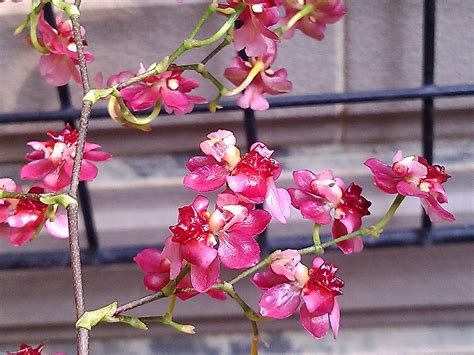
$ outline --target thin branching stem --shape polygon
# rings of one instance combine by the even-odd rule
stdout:
[[[71,265],[73,276],[73,287],[76,310],[76,318],[79,319],[85,311],[84,296],[83,288],[79,236],[79,210],[77,204],[71,204],[67,208]],[[69,193],[72,198],[77,199],[79,181],[80,173],[88,127],[91,109],[91,103],[87,101],[83,101],[79,122],[79,133],[76,148],[72,176]],[[79,16],[71,16],[71,21],[73,29],[74,41],[76,45],[79,63],[79,67],[84,95],[88,93],[90,89],[87,67],[85,56]],[[88,331],[84,328],[77,329],[77,354],[84,355],[88,354],[89,342]]]

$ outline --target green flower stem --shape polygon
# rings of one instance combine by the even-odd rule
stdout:
[[[251,321],[252,328],[253,334],[251,345],[251,348],[250,355],[258,355],[259,337],[259,333],[258,326],[256,321]]]
[[[40,199],[46,195],[46,194],[28,193],[20,193],[4,191],[5,190],[0,189],[0,199],[6,198],[13,199],[26,199],[35,200],[39,201]],[[48,194],[48,195],[52,195],[50,194]]]
[[[155,104],[152,112],[148,116],[142,117],[136,117],[128,108],[123,100],[120,96],[120,92],[117,90],[113,90],[112,94],[118,102],[122,115],[121,117],[125,122],[130,124],[134,126],[145,126],[149,125],[152,121],[158,117],[162,104],[160,99]]]
[[[186,49],[201,47],[206,46],[212,44],[220,39],[221,37],[225,35],[228,30],[232,27],[237,19],[243,11],[247,5],[243,1],[235,10],[235,12],[231,15],[228,18],[224,24],[220,29],[207,39],[201,40],[197,40],[190,38],[184,41],[184,45],[189,48]]]
[[[398,194],[394,201],[392,203],[385,215],[379,222],[374,225],[374,228],[380,230],[382,233],[382,231],[385,226],[393,217],[398,208],[404,200],[405,196]]]
[[[241,280],[252,274],[261,268],[266,266],[270,264],[274,259],[281,251],[282,250],[276,250],[270,254],[254,266],[246,270],[228,282],[229,284],[233,285],[240,281]]]
[[[6,198],[11,199],[27,199],[39,201],[47,205],[54,205],[59,204],[66,208],[71,204],[77,204],[77,200],[67,194],[63,193],[45,193],[41,194],[35,193],[22,193],[10,192],[0,189],[0,199]]]
[[[265,319],[252,309],[236,292],[231,284],[227,282],[223,282],[223,283],[216,285],[213,289],[221,290],[228,294],[231,298],[235,300],[237,304],[241,307],[245,314],[247,318],[251,321],[257,321]]]
[[[175,293],[176,289],[176,287],[179,283],[186,275],[190,270],[191,266],[189,262],[180,272],[176,279],[175,280],[171,280],[162,290],[163,294],[167,296],[169,296]]]
[[[201,59],[201,63],[205,65],[205,64],[217,54],[224,48],[229,45],[232,41],[232,37],[228,34],[220,44],[212,51],[202,60]]]
[[[176,286],[185,276],[190,270],[190,266],[188,263],[183,269],[175,280],[171,280],[161,291],[156,292],[152,294],[138,299],[127,303],[118,307],[113,315],[116,316],[120,314],[135,308],[155,301],[160,299],[165,298],[175,293]]]
[[[303,8],[290,18],[290,19],[287,23],[276,30],[276,32],[280,34],[280,36],[293,27],[299,20],[313,12],[315,8],[313,4],[309,4],[303,7]]]
[[[135,308],[155,301],[167,297],[162,291],[158,291],[158,292],[152,294],[127,303],[118,307],[117,308],[115,314],[114,312],[114,316],[117,316],[125,312]]]
[[[385,225],[389,222],[404,199],[405,197],[401,195],[397,195],[397,196],[382,219],[374,225],[366,228],[362,228],[356,231],[324,243],[318,245],[318,247],[312,246],[298,250],[301,255],[316,253],[318,254],[325,249],[338,243],[347,240],[360,236],[369,236],[378,237],[382,232]],[[277,250],[270,254],[256,265],[246,270],[230,281],[228,282],[231,286],[262,268],[270,264],[281,250]],[[314,237],[314,228],[313,230],[313,239]]]
[[[366,236],[379,237],[383,231],[383,227],[389,222],[404,199],[406,197],[399,194],[392,203],[389,209],[381,220],[375,224],[366,228],[362,228],[354,232],[344,235],[340,237],[327,242],[321,244],[320,247],[324,249],[337,244],[337,243],[361,236]],[[304,255],[314,253],[316,248],[312,246],[299,250],[300,255]]]
[[[170,67],[170,69],[177,70],[191,70],[196,72],[206,79],[208,79],[217,89],[219,93],[220,94],[229,91],[218,79],[207,70],[204,64],[200,63],[199,64],[181,65],[174,65]]]
[[[201,17],[197,24],[190,34],[188,38],[190,39],[194,39],[197,34],[202,26],[211,14],[215,12],[217,7],[218,7],[217,3],[212,2],[208,7]]]
[[[312,236],[316,254],[322,254],[324,253],[324,249],[321,247],[320,234],[320,225],[317,223],[315,223],[313,227]]]
[[[173,313],[175,308],[177,297],[175,294],[172,294],[170,297],[168,308],[165,314],[171,318],[172,318]]]
[[[169,317],[165,316],[152,316],[148,317],[139,317],[139,320],[145,323],[150,322],[158,322],[167,325],[176,330],[187,334],[195,334],[195,327],[191,325],[186,325],[175,322]]]
[[[37,31],[37,26],[39,19],[42,6],[37,10],[36,10],[30,14],[29,21],[30,19],[30,36],[31,42],[34,48],[39,52],[45,54],[50,52],[47,48],[43,46],[38,42]]]
[[[151,76],[165,72],[174,61],[187,50],[194,48],[210,45],[217,41],[226,34],[229,29],[233,26],[238,17],[242,12],[246,5],[243,3],[238,6],[235,12],[230,16],[219,30],[210,37],[204,40],[196,40],[193,38],[199,30],[204,22],[199,21],[198,23],[189,36],[175,51],[161,60],[160,62],[153,65],[145,72],[130,79],[122,82],[115,86],[118,91],[133,84],[141,81]],[[208,8],[203,16],[208,12],[209,8]]]
[[[256,312],[239,296],[230,283],[224,282],[216,288],[225,292],[233,299],[237,302],[244,312],[246,316],[250,321],[253,331],[253,335],[251,344],[251,348],[250,355],[258,355],[259,333],[257,321],[268,319],[261,316]]]

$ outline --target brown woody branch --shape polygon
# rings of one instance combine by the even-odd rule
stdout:
[[[71,265],[73,277],[73,287],[76,310],[76,318],[78,319],[85,311],[80,251],[79,236],[79,211],[77,203],[67,207]],[[77,199],[80,171],[83,158],[84,149],[91,109],[91,103],[86,101],[82,103],[81,113],[79,121],[79,132],[74,161],[72,177],[69,193],[71,197]],[[76,45],[79,62],[79,66],[84,96],[90,89],[89,80],[88,76],[79,16],[72,16],[71,19],[73,29],[74,39]],[[88,354],[89,344],[89,337],[88,330],[84,328],[80,328],[77,332],[77,354],[82,355]],[[80,2],[76,0],[76,6],[79,6]]]

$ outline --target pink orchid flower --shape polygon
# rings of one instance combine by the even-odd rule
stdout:
[[[37,25],[38,35],[38,39],[41,45],[45,47],[50,53],[42,55],[40,59],[40,73],[50,85],[62,86],[67,84],[71,77],[78,83],[81,83],[80,75],[76,66],[78,65],[78,56],[76,47],[73,36],[72,23],[68,20],[63,22],[59,16],[56,20],[57,29],[53,28],[44,18],[44,12],[42,11]],[[93,55],[86,51],[85,58],[88,63],[93,62]],[[82,36],[85,34],[85,31],[81,26]],[[82,43],[87,47],[87,42],[85,41]]]
[[[164,254],[170,261],[170,275],[171,279],[175,279],[178,275],[181,269],[184,260],[191,264],[191,282],[194,288],[199,292],[206,292],[213,285],[217,282],[219,275],[219,262],[218,253],[215,248],[217,240],[210,230],[209,223],[209,218],[210,214],[207,210],[209,202],[204,196],[198,195],[191,204],[178,209],[178,224],[169,228],[172,234],[171,238],[166,239]]]
[[[77,130],[73,129],[67,124],[61,133],[56,133],[48,130],[47,134],[52,140],[41,142],[34,141],[27,143],[35,150],[25,156],[31,162],[22,167],[20,174],[22,179],[41,179],[44,186],[51,191],[56,192],[69,185],[71,181],[74,156],[76,149],[78,134]],[[98,169],[93,163],[107,160],[111,158],[110,154],[98,150],[102,146],[95,144],[86,142],[84,150],[84,159],[81,166],[80,177],[80,181],[91,181],[95,179],[98,173]]]
[[[236,143],[236,139],[233,133],[229,131],[225,130],[219,130],[206,135],[209,139],[204,141],[200,143],[200,148],[206,155],[211,156],[218,162],[226,161],[231,165],[235,165],[240,158],[240,151],[235,147]]]
[[[290,197],[285,189],[277,188],[275,182],[281,174],[281,165],[271,158],[273,151],[268,149],[263,143],[255,143],[244,157],[235,159],[238,153],[230,154],[232,158],[222,159],[219,163],[214,156],[195,156],[188,161],[186,166],[190,172],[183,179],[184,186],[199,192],[207,192],[216,190],[225,184],[244,202],[255,204],[265,202],[269,213],[282,223],[286,223],[290,213]]]
[[[277,48],[275,43],[269,42],[267,51],[261,58],[252,58],[248,61],[245,61],[239,57],[234,57],[231,63],[231,66],[225,69],[224,76],[235,85],[240,85],[247,77],[258,59],[263,62],[264,68],[253,80],[246,88],[244,92],[236,102],[242,108],[250,108],[254,110],[266,110],[270,107],[268,101],[264,98],[263,94],[276,95],[287,93],[292,90],[292,83],[287,78],[287,71],[283,68],[274,71],[270,68],[276,58]]]
[[[199,86],[199,82],[182,76],[183,71],[168,71],[161,74],[152,76],[140,82],[125,88],[120,91],[122,97],[129,108],[136,111],[146,110],[154,106],[161,99],[167,113],[171,114],[182,115],[191,112],[196,104],[202,104],[208,102],[204,97],[189,95],[188,93]],[[145,73],[146,69],[142,65],[137,74]]]
[[[286,22],[306,6],[310,5],[314,6],[313,11],[299,20],[292,28],[285,33],[285,37],[292,37],[295,29],[298,29],[308,36],[309,36],[317,40],[323,40],[327,24],[331,24],[335,23],[346,13],[346,9],[340,0],[284,0],[283,5],[286,11],[286,15],[285,18]]]
[[[144,280],[144,284],[146,288],[152,291],[157,292],[167,285],[170,280],[170,260],[166,258],[165,254],[158,249],[154,248],[147,248],[138,253],[133,259],[138,265],[142,271],[146,273]],[[181,300],[186,300],[200,293],[197,292],[181,292],[181,290],[192,287],[191,279],[188,273],[178,284],[176,294]],[[225,300],[226,296],[225,292],[218,290],[210,290],[206,293],[212,297],[219,300]]]
[[[44,225],[49,234],[54,237],[64,239],[68,237],[68,232],[67,217],[64,215],[55,215],[54,211],[49,211],[48,206],[39,201],[30,199],[24,199],[16,200],[4,199],[2,206],[9,208],[1,213],[7,213],[6,217],[2,216],[0,227],[2,235],[7,235],[11,244],[18,247],[30,240],[34,239],[39,233]],[[32,193],[45,193],[43,188],[34,186],[27,192]],[[0,179],[4,181],[9,179]]]
[[[217,197],[217,208],[211,215],[207,210],[209,202],[204,196],[198,195],[190,206],[179,207],[178,224],[169,228],[173,235],[166,240],[163,254],[169,261],[169,277],[175,280],[183,266],[183,262],[191,263],[191,284],[198,292],[205,292],[218,281],[220,261],[228,268],[243,268],[255,265],[260,257],[260,249],[254,238],[266,228],[271,218],[268,212],[261,210],[255,210],[253,205],[240,202],[239,198],[230,191],[226,191]]]
[[[230,189],[240,197],[244,201],[255,203],[260,203],[265,202],[266,209],[270,212],[271,215],[282,223],[286,223],[290,213],[290,205],[291,201],[288,193],[285,189],[276,187],[275,182],[281,174],[281,166],[278,162],[271,158],[273,151],[268,149],[263,143],[257,142],[252,145],[249,153],[245,154],[244,156],[234,168],[229,176],[226,177],[226,181]]]
[[[298,188],[290,188],[288,191],[291,197],[292,204],[295,208],[299,209],[303,218],[311,220],[318,224],[329,224],[332,220],[331,211],[334,211],[334,221],[332,229],[332,236],[335,238],[352,232],[360,228],[362,223],[361,220],[363,216],[371,214],[368,210],[371,204],[368,200],[361,196],[362,188],[353,183],[346,188],[344,182],[338,177],[334,177],[332,171],[328,170],[316,174],[308,170],[293,171],[293,179]],[[346,241],[338,243],[338,247],[346,254],[363,250],[363,243],[361,237],[357,237]]]
[[[240,151],[235,146],[236,139],[232,132],[224,130],[219,130],[208,135],[209,140],[203,141],[200,145],[201,149],[207,156],[197,156],[193,157],[186,163],[186,167],[190,172],[184,177],[183,182],[184,186],[199,192],[208,192],[216,190],[226,183],[226,176],[230,174],[233,168],[240,160]]]
[[[313,261],[312,267],[309,271],[301,262],[296,250],[286,250],[284,255],[277,256],[276,260],[271,264],[268,271],[255,274],[251,280],[257,287],[265,291],[259,302],[260,312],[263,316],[278,319],[288,318],[294,313],[303,301],[300,311],[300,319],[303,326],[309,333],[318,338],[323,338],[331,327],[335,339],[337,336],[339,327],[340,311],[336,297],[342,294],[343,281],[335,276],[338,268],[317,256]]]
[[[213,234],[218,237],[219,244],[218,249],[218,254],[223,265],[229,268],[236,269],[250,267],[256,264],[260,259],[260,248],[258,244],[255,240],[256,236],[265,230],[271,219],[270,215],[267,211],[254,209],[254,205],[241,203],[238,197],[234,195],[230,190],[219,195],[217,199],[217,209],[210,215],[209,222],[210,229]]]
[[[6,199],[0,199],[0,224],[5,222],[10,214],[10,209],[16,205],[16,200]],[[8,178],[2,178],[0,181],[0,190],[7,192],[20,192],[19,188],[13,180]]]
[[[279,5],[275,0],[245,0],[247,6],[240,15],[238,19],[242,25],[234,31],[233,41],[235,49],[239,51],[245,48],[246,54],[251,57],[264,55],[268,50],[269,42],[279,41],[278,35],[269,28],[279,22],[280,18],[278,9]],[[242,3],[242,0],[228,0],[229,7],[235,8]]]
[[[440,205],[442,203],[448,203],[446,191],[442,185],[451,177],[445,171],[445,167],[438,165],[430,165],[423,157],[410,156],[403,158],[402,152],[398,151],[393,159],[392,166],[385,165],[384,163],[374,158],[369,159],[364,163],[372,172],[374,176],[374,182],[377,187],[384,192],[391,194],[399,194],[405,196],[412,196],[420,198],[422,204],[426,212],[432,221],[439,221],[444,220],[451,221],[456,220],[454,216]]]

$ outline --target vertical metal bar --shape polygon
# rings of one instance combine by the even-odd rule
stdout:
[[[244,126],[247,146],[249,151],[251,147],[258,139],[257,126],[255,113],[252,109],[248,108],[243,110],[244,116]],[[267,247],[267,231],[265,230],[259,235],[257,240],[262,251],[266,251]],[[244,50],[242,50],[237,53],[244,61],[249,59]],[[263,204],[258,204],[255,208],[263,209]]]
[[[248,149],[249,151],[251,147],[256,141],[257,143],[257,130],[255,112],[251,109],[245,109],[244,112],[244,124],[246,139]]]
[[[425,0],[423,8],[423,79],[423,86],[430,86],[434,84],[435,54],[435,0]],[[433,97],[423,98],[422,111],[422,151],[423,155],[431,165],[433,161],[434,131],[434,101]],[[422,242],[429,243],[428,236],[431,229],[431,222],[426,214],[427,213],[423,213],[422,222]]]
[[[244,109],[244,125],[247,145],[249,150],[252,145],[257,141],[257,129],[255,113],[252,109]],[[268,234],[266,230],[259,235],[257,240],[262,251],[266,251],[267,247],[267,240]],[[264,208],[263,204],[259,204],[255,206],[258,209],[262,209]]]
[[[88,243],[88,251],[95,255],[99,247],[99,243],[92,210],[92,206],[89,189],[86,182],[79,182],[78,193],[82,215],[84,220],[86,235]],[[73,109],[71,98],[69,85],[67,83],[66,85],[57,87],[58,96],[60,101],[60,106],[62,110]],[[44,13],[45,19],[52,27],[56,28],[56,22],[54,12],[50,3],[47,3],[44,8]],[[75,119],[66,119],[64,122],[74,128],[76,128]]]
[[[78,192],[84,223],[88,245],[88,250],[93,253],[97,252],[99,248],[99,242],[96,229],[95,224],[92,208],[92,204],[88,187],[86,182],[80,182],[78,188]]]

